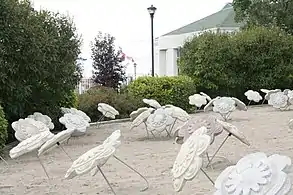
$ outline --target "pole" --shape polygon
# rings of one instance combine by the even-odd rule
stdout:
[[[152,58],[152,77],[154,77],[154,41],[153,26],[153,22],[154,14],[150,14],[151,18],[151,44]]]

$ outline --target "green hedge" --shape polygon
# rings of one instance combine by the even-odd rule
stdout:
[[[128,90],[131,95],[140,101],[144,98],[153,99],[157,100],[161,105],[170,104],[180,107],[187,111],[191,111],[191,106],[189,105],[189,101],[188,97],[196,92],[195,88],[196,88],[195,82],[191,78],[186,76],[158,77],[150,77],[140,77],[134,81],[128,86]]]
[[[5,115],[2,107],[0,105],[0,153],[4,147],[6,142],[8,138],[8,133],[7,131],[8,123],[5,117]]]
[[[85,93],[78,96],[78,109],[82,110],[83,111],[90,117],[93,122],[98,120],[102,115],[98,110],[98,103],[106,103],[112,106],[117,110],[119,111],[120,115],[115,118],[128,118],[130,113],[135,110],[141,106],[142,106],[142,102],[136,99],[131,96],[126,92],[122,93],[118,93],[114,90],[110,88],[100,87],[95,87],[90,89]],[[104,119],[107,120],[109,119]]]
[[[195,37],[185,43],[182,49],[179,64],[180,72],[197,80],[197,90],[205,92],[213,97],[218,96],[233,96],[246,101],[244,92],[250,89],[257,90],[264,88],[272,89],[277,88],[283,89],[288,88],[293,84],[292,80],[293,64],[293,37],[285,33],[278,29],[269,29],[261,27],[254,28],[242,31],[235,34],[227,34],[205,33],[201,36]]]

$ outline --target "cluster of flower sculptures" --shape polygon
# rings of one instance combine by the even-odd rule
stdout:
[[[289,194],[292,186],[290,178],[288,174],[292,172],[291,167],[291,158],[277,154],[269,156],[260,152],[249,154],[240,159],[237,164],[226,168],[217,178],[215,181],[206,173],[203,167],[203,158],[207,158],[206,168],[209,167],[219,151],[229,137],[233,136],[243,143],[249,146],[250,144],[242,132],[234,125],[227,122],[231,113],[236,109],[247,111],[247,107],[243,102],[236,98],[232,97],[217,97],[213,99],[206,94],[201,92],[200,94],[195,94],[189,97],[190,104],[199,108],[205,105],[204,110],[206,112],[212,109],[215,112],[220,114],[224,120],[220,120],[213,116],[207,116],[202,119],[191,119],[190,115],[181,108],[171,105],[161,106],[156,100],[148,99],[143,99],[144,103],[151,107],[144,107],[130,113],[131,122],[131,129],[144,123],[148,138],[150,132],[154,137],[162,132],[166,132],[168,137],[174,135],[176,144],[181,144],[181,148],[175,160],[172,170],[174,190],[178,192],[182,190],[186,182],[195,178],[199,172],[203,173],[216,189],[215,195],[284,195]],[[149,184],[145,177],[133,168],[116,156],[116,149],[121,143],[120,139],[121,135],[120,129],[115,131],[100,145],[93,148],[82,155],[74,161],[64,149],[61,144],[73,136],[80,136],[85,134],[91,120],[85,113],[74,108],[61,108],[64,115],[58,120],[67,128],[55,135],[49,131],[54,128],[54,125],[49,117],[37,112],[24,119],[20,119],[11,124],[15,132],[15,136],[20,143],[10,151],[10,158],[16,158],[28,152],[37,151],[37,156],[48,178],[50,178],[40,158],[41,155],[57,146],[64,152],[73,163],[66,173],[64,178],[71,179],[79,175],[89,173],[93,176],[98,172],[100,172],[110,188],[113,194],[116,194],[114,190],[101,168],[106,163],[108,159],[112,157],[120,162],[142,177],[147,185],[142,191],[148,189]],[[274,107],[282,110],[288,108],[291,104],[291,98],[293,93],[289,90],[265,90],[260,90],[266,94],[264,100],[268,100],[268,103]],[[103,103],[99,103],[98,109],[103,115],[99,120],[105,117],[113,119],[120,113],[110,105]],[[227,135],[218,148],[211,157],[208,153],[209,146],[211,146],[218,135],[222,134],[225,131]],[[256,91],[248,90],[245,95],[249,101],[258,102],[262,100],[262,96]],[[173,133],[174,126],[177,121],[180,124]],[[293,130],[293,119],[289,123],[289,127]]]

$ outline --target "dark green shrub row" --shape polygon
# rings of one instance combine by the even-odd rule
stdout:
[[[256,27],[251,29],[242,31],[235,34],[225,34],[205,33],[201,36],[195,37],[185,43],[183,47],[179,61],[180,72],[191,77],[197,81],[197,90],[205,92],[213,97],[218,96],[233,96],[246,101],[244,92],[250,89],[259,91],[262,88],[272,89],[277,88],[283,89],[292,87],[293,81],[292,77],[293,69],[293,37],[285,33],[278,29],[269,29],[261,27]]]
[[[171,104],[180,107],[186,111],[190,111],[192,107],[189,105],[189,101],[188,97],[196,92],[196,85],[194,81],[190,77],[184,76],[176,76],[170,77],[164,76],[166,77],[140,77],[131,83],[128,87],[129,94],[138,100],[142,101],[143,98],[154,99],[158,101],[162,105]]]
[[[8,133],[7,131],[8,123],[5,117],[5,115],[2,107],[0,105],[0,153],[4,147],[6,142],[8,138]]]
[[[93,122],[98,120],[102,115],[98,110],[98,103],[106,103],[112,106],[117,110],[118,110],[120,114],[117,118],[128,118],[130,113],[138,108],[144,104],[139,100],[134,98],[127,93],[128,92],[122,93],[118,93],[114,89],[102,87],[95,87],[90,89],[85,93],[80,95],[79,96],[78,100],[79,98],[78,109],[79,109],[83,111],[90,117]],[[104,119],[107,120],[109,119]]]

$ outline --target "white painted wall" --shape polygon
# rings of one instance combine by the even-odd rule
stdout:
[[[184,42],[189,38],[192,38],[193,36],[197,36],[204,32],[208,31],[215,32],[225,32],[229,33],[234,32],[239,30],[239,28],[231,27],[227,27],[225,28],[213,28],[195,32],[182,34],[178,35],[163,36],[159,37],[156,39],[155,50],[155,73],[159,76],[177,76],[178,74],[177,57],[177,53],[176,49],[183,46]]]

